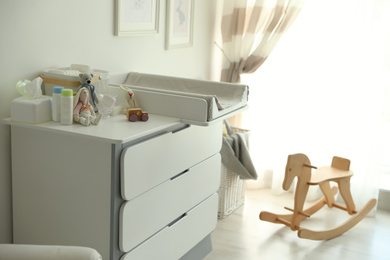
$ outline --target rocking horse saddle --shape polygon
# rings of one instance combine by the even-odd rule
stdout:
[[[339,179],[346,178],[350,178],[355,173],[349,169],[350,165],[350,160],[343,158],[335,156],[334,156],[332,160],[332,162],[331,166],[324,166],[316,169],[312,175],[310,181],[307,183],[310,185],[317,185],[325,181],[336,181]]]

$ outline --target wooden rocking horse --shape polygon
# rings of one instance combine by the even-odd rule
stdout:
[[[350,179],[354,173],[349,168],[350,164],[350,160],[339,157],[333,157],[331,166],[327,166],[318,168],[311,165],[310,161],[305,154],[294,154],[288,156],[285,172],[285,176],[283,184],[283,190],[289,190],[294,178],[297,177],[297,182],[294,200],[294,209],[284,207],[294,213],[283,215],[262,211],[259,216],[261,220],[279,224],[283,224],[289,227],[294,231],[298,230],[298,237],[307,239],[318,240],[326,240],[334,238],[349,230],[362,220],[371,210],[376,204],[376,199],[370,199],[360,211],[356,211],[350,190]],[[331,208],[335,207],[347,211],[352,217],[342,224],[332,229],[320,231],[315,231],[299,227],[301,222],[322,208],[325,204]],[[324,197],[319,200],[307,209],[303,210],[305,200],[310,185],[319,185]],[[347,207],[335,203],[334,195],[337,193],[337,187],[330,188],[330,180],[337,183],[342,197]],[[311,169],[317,169],[312,175]]]

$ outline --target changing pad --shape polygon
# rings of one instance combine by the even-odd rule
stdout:
[[[204,98],[210,102],[214,97],[219,110],[222,110],[233,106],[242,101],[247,91],[248,86],[239,84],[235,84],[191,79],[173,77],[157,75],[145,74],[132,72],[128,74],[124,84],[153,88],[156,92],[158,90],[175,94],[198,97]]]
[[[201,80],[175,77],[134,72],[130,72],[122,85],[127,85],[135,91],[140,90],[152,93],[160,93],[166,96],[191,98],[204,101],[207,107],[207,115],[204,116],[208,122],[246,106],[248,98],[248,86],[243,84],[238,84]],[[181,107],[176,107],[179,109],[184,109]],[[181,104],[184,102],[177,102]]]

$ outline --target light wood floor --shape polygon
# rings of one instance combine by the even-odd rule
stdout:
[[[289,213],[282,208],[286,206],[293,207],[292,194],[288,193],[280,196],[272,196],[269,190],[247,190],[245,204],[224,219],[218,220],[217,229],[212,233],[213,251],[203,260],[246,260],[271,259],[296,260],[300,259],[355,260],[379,260],[390,259],[390,211],[377,211],[376,217],[366,217],[353,228],[339,237],[328,241],[314,241],[297,238],[297,232],[292,231],[283,225],[260,221],[258,217],[260,211],[264,210],[279,213]],[[324,208],[300,225],[312,229],[319,230],[334,227],[350,217],[343,210]]]

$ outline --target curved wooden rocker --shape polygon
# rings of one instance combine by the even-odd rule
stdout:
[[[294,213],[283,215],[262,211],[259,216],[261,220],[279,224],[283,224],[289,227],[294,231],[298,231],[298,237],[307,239],[318,240],[327,240],[339,236],[353,227],[363,219],[371,210],[376,204],[376,199],[370,199],[360,211],[356,211],[350,190],[350,179],[354,173],[349,169],[351,160],[335,156],[333,158],[331,166],[327,166],[318,168],[311,165],[310,161],[305,154],[294,154],[288,156],[283,187],[284,191],[289,189],[295,177],[298,179],[295,192],[294,203],[294,209],[286,208]],[[314,231],[300,227],[301,220],[308,218],[323,207],[325,205],[331,208],[335,207],[346,211],[353,216],[342,224],[332,229],[320,231]],[[304,210],[303,209],[304,204],[310,185],[319,185],[324,196],[310,207]],[[337,187],[330,188],[330,180],[337,183],[342,197],[347,207],[345,207],[336,203],[334,197],[337,192]],[[312,175],[311,169],[317,169]]]

